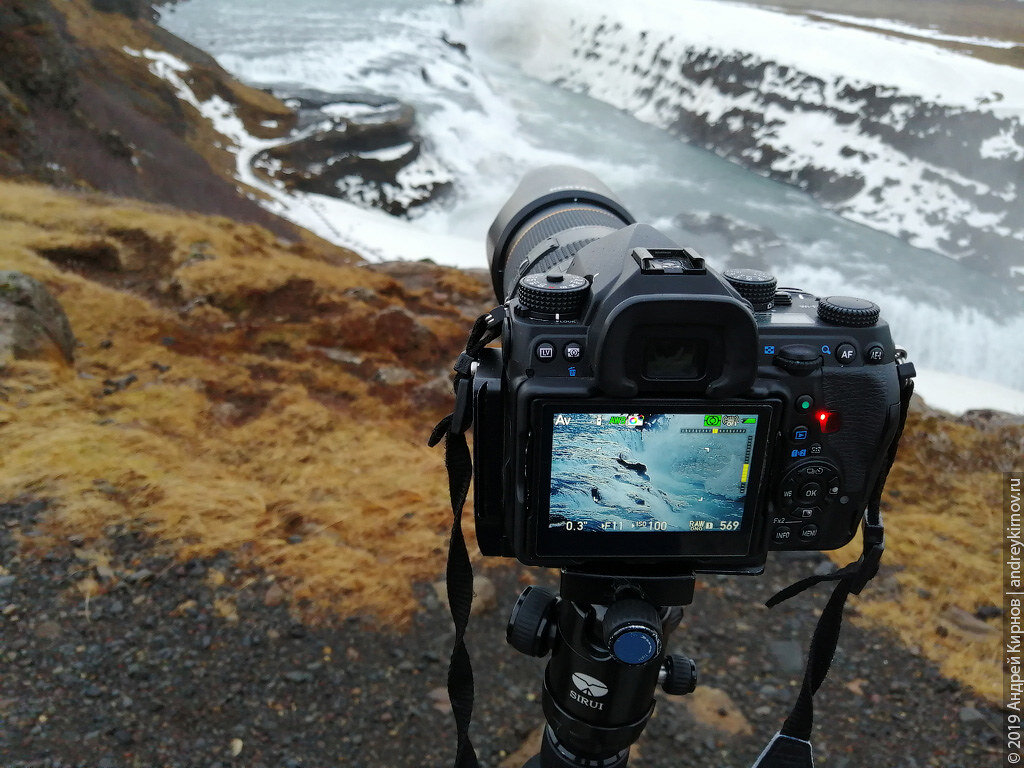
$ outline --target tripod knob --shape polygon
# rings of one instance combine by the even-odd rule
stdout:
[[[558,602],[558,597],[548,589],[536,586],[527,586],[520,595],[511,613],[506,632],[507,642],[520,652],[529,656],[543,657],[550,651],[554,632],[553,611]]]
[[[665,659],[660,680],[663,690],[670,695],[684,695],[694,692],[697,682],[697,669],[694,660],[674,653]]]
[[[636,665],[643,664],[658,656],[662,650],[662,622],[659,612],[653,605],[637,599],[624,599],[612,603],[607,609],[602,625],[605,644],[615,658],[625,663]]]

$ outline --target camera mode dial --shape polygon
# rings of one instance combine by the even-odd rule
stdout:
[[[567,319],[579,316],[589,294],[590,284],[586,278],[577,275],[560,273],[537,274],[528,274],[520,280],[518,296],[521,307],[528,311],[530,315],[542,319]]]
[[[653,605],[637,599],[625,599],[614,602],[608,608],[602,623],[604,641],[613,656],[624,663],[636,665],[644,664],[661,654],[662,648],[661,632],[662,624],[660,615]]]
[[[723,275],[742,297],[746,299],[752,304],[755,311],[765,311],[771,308],[777,285],[777,279],[769,273],[752,269],[731,269],[725,271]]]
[[[867,327],[875,325],[880,315],[880,308],[871,301],[854,297],[840,296],[832,296],[819,299],[817,314],[820,319],[828,324],[850,327]]]

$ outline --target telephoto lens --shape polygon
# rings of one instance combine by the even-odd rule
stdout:
[[[579,250],[589,243],[625,226],[635,223],[635,219],[609,189],[591,173],[568,166],[549,166],[528,173],[499,213],[488,231],[487,252],[496,299],[501,304],[510,298],[522,278],[530,274],[564,270]]]

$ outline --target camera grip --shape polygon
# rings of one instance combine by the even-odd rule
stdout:
[[[847,488],[859,494],[870,490],[897,426],[900,398],[895,366],[863,366],[852,368],[824,369],[822,377],[822,386],[826,407],[842,411],[842,428],[830,442],[829,449],[840,460]]]

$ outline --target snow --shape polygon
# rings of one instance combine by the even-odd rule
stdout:
[[[624,44],[632,61],[640,61],[663,45],[662,58],[687,47],[744,53],[813,74],[824,81],[852,79],[894,87],[903,95],[914,95],[943,104],[975,107],[989,97],[999,102],[1002,113],[1024,115],[1024,71],[965,56],[926,43],[881,36],[873,32],[816,21],[799,16],[715,0],[633,0],[627,6],[615,0],[491,0],[470,10],[475,21],[475,34],[524,62],[524,68],[542,79],[549,79],[553,66],[570,58],[574,42],[568,35],[573,25],[604,24],[612,34],[607,47]],[[899,66],[894,66],[894,55],[898,54]]]
[[[958,415],[968,410],[981,409],[992,409],[1024,416],[1024,392],[997,384],[951,373],[919,368],[914,391],[921,395],[928,405]]]
[[[361,158],[383,162],[387,162],[397,160],[404,156],[414,149],[414,145],[411,141],[402,144],[375,150],[369,150],[358,153]]]
[[[295,191],[287,192],[257,175],[253,169],[253,159],[264,150],[294,139],[259,139],[248,132],[233,106],[217,95],[201,103],[184,78],[190,68],[186,63],[166,52],[150,50],[139,51],[124,47],[124,52],[131,56],[148,60],[153,74],[169,83],[181,100],[195,107],[202,116],[210,120],[212,127],[232,143],[227,149],[236,156],[236,180],[260,195],[255,199],[267,209],[311,231],[329,241],[354,250],[368,260],[417,260],[428,259],[457,266],[479,266],[483,258],[482,245],[467,239],[413,229],[406,222],[378,210],[368,210],[334,197]],[[422,156],[397,174],[401,187],[387,190],[394,199],[408,203],[413,199],[415,187],[444,180],[444,170],[436,161]],[[322,126],[312,125],[305,130],[311,134]]]
[[[187,83],[188,64],[165,52],[149,50],[137,51],[126,48],[124,53],[149,62],[150,71],[170,84],[182,101],[195,107],[227,141],[236,158],[236,178],[261,205],[330,241],[351,248],[369,260],[422,259],[463,267],[478,267],[484,263],[483,244],[478,240],[444,234],[444,227],[419,227],[375,209],[366,209],[340,199],[314,194],[284,191],[279,184],[270,182],[253,171],[252,159],[263,150],[281,143],[285,139],[260,139],[250,135],[232,105],[217,96],[201,102]],[[925,370],[919,380],[919,392],[931,405],[955,412],[986,407],[1024,414],[1024,393],[1007,387],[953,374]],[[993,328],[992,321],[976,313],[960,313],[955,322],[970,338],[983,339],[1012,334],[1016,338],[1024,337],[1024,329]],[[885,316],[895,328],[906,327],[911,316],[918,320],[929,308],[905,298],[877,296]],[[928,359],[940,359],[948,350],[949,339],[941,329],[949,327],[949,309],[936,307],[934,313],[935,339],[916,339],[915,355],[927,353]],[[435,161],[422,157],[402,171],[405,177],[399,178],[403,191],[434,182],[446,171]],[[811,115],[791,137],[797,150],[802,144],[817,142],[817,151],[842,143]],[[969,345],[957,353],[976,357],[979,370],[991,352],[991,346]],[[807,282],[801,274],[791,274],[790,279],[797,284]],[[712,97],[706,102],[709,110],[722,108]],[[869,147],[871,152],[885,152],[885,147]],[[940,194],[941,190],[924,189],[929,193]],[[310,126],[307,131],[316,131],[319,126]],[[346,108],[338,106],[339,116]],[[821,279],[820,269],[814,279]],[[400,195],[402,190],[389,190]]]
[[[1006,130],[984,140],[981,145],[980,150],[981,157],[988,159],[1011,159],[1017,161],[1024,160],[1024,148],[1015,142],[1010,132]]]
[[[995,39],[947,34],[935,29],[917,27],[912,25],[887,19],[877,18],[866,18],[855,16],[817,12],[813,12],[813,17],[850,24],[869,27],[883,31],[888,31],[933,40],[960,43],[1002,49],[1012,49],[1018,46],[1017,42]]]

